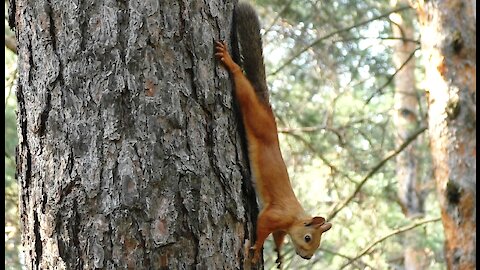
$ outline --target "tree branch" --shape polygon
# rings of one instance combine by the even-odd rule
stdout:
[[[411,42],[419,45],[421,44],[419,40],[412,39],[400,37],[394,37],[389,36],[385,37],[357,37],[344,39],[340,39],[332,42],[343,42],[360,40],[365,39],[372,39],[389,40],[401,40],[405,42]]]
[[[286,3],[282,9],[277,15],[274,19],[273,21],[268,28],[267,27],[263,35],[266,35],[271,29],[275,24],[278,19],[287,11],[293,1],[294,0],[290,0],[288,3]]]
[[[342,29],[337,30],[328,34],[325,36],[319,38],[298,52],[296,53],[291,57],[283,64],[272,73],[268,75],[275,75],[286,66],[288,65],[299,56],[305,52],[312,47],[316,45],[322,41],[331,37],[339,33],[348,31],[357,27],[362,26],[371,22],[388,16],[393,13],[399,12],[408,9],[412,8],[408,5],[404,5],[380,15],[364,21],[355,24]]]
[[[291,136],[304,143],[307,148],[319,157],[334,173],[338,173],[346,178],[353,183],[358,184],[358,183],[345,173],[339,170],[336,166],[332,164],[321,154],[306,140],[301,136],[297,134],[291,133],[284,133]]]
[[[372,94],[367,100],[365,103],[365,105],[367,105],[375,95],[382,92],[384,88],[390,84],[393,80],[393,79],[398,73],[413,57],[416,51],[420,49],[419,48],[418,46],[408,57],[396,71],[391,75],[389,77],[386,82],[373,93]]]
[[[367,181],[369,179],[388,161],[397,155],[419,136],[422,133],[428,128],[424,125],[410,135],[396,150],[392,151],[385,156],[381,161],[376,164],[373,168],[362,180],[357,186],[354,192],[341,203],[339,207],[335,207],[333,211],[328,215],[326,219],[329,220],[333,219],[337,215],[358,193],[363,186]]]
[[[8,153],[7,152],[6,150],[5,152],[5,157],[8,161],[9,159],[14,165],[15,162],[12,156]]]
[[[375,240],[375,241],[365,248],[358,254],[341,267],[340,269],[343,269],[350,264],[364,255],[371,250],[374,246],[383,241],[395,235],[411,230],[417,227],[428,223],[435,222],[441,220],[440,216],[435,218],[426,219],[418,221],[417,221],[411,224],[401,228],[394,230],[391,232]]]
[[[373,270],[376,269],[372,266],[362,261],[353,261],[353,258],[348,256],[331,250],[321,247],[318,249],[320,250],[327,253],[328,253],[350,260],[352,260],[352,263],[359,264],[363,267],[359,267],[359,269],[364,268],[367,266],[371,269]],[[324,258],[318,257],[311,263],[313,264],[317,263],[317,262],[322,260]],[[308,266],[307,264],[306,266]]]
[[[278,128],[278,133],[282,133],[287,134],[298,132],[306,132],[304,133],[311,132],[315,132],[320,130],[324,130],[333,132],[338,138],[340,144],[344,146],[345,142],[343,136],[340,132],[340,131],[334,128],[328,127],[324,125],[320,126],[301,127],[297,128]]]

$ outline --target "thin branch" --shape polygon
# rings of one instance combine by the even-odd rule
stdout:
[[[15,54],[17,54],[17,42],[16,42],[15,38],[14,38],[10,36],[5,35],[5,47],[7,48]]]
[[[411,8],[411,7],[407,5],[405,6],[401,6],[397,8],[380,15],[372,18],[352,25],[345,28],[340,29],[330,33],[325,36],[319,38],[298,52],[296,53],[277,69],[272,73],[268,75],[275,75],[286,66],[288,65],[294,60],[302,54],[312,47],[313,47],[324,40],[342,32],[345,32],[350,30],[364,25],[374,21],[388,16],[392,13],[394,13],[409,9]]]
[[[301,136],[297,134],[291,133],[284,133],[291,136],[295,138],[305,144],[309,150],[318,156],[326,165],[330,167],[332,171],[338,172],[338,169],[332,164],[322,155],[319,153],[318,152],[308,141]]]
[[[327,127],[325,126],[311,126],[309,127],[288,128],[278,128],[278,133],[286,133],[303,132],[314,132],[320,130],[327,129]]]
[[[410,135],[396,150],[392,151],[385,156],[381,161],[376,164],[373,168],[362,180],[357,186],[354,192],[341,203],[339,207],[335,207],[333,211],[327,216],[327,220],[331,220],[355,197],[363,186],[367,181],[369,179],[381,168],[382,168],[385,163],[397,155],[419,136],[422,133],[428,128],[424,125]]]
[[[263,35],[266,35],[276,23],[276,22],[288,9],[293,1],[294,0],[291,0],[287,3],[286,3],[282,9],[277,15],[274,19],[273,21],[268,28],[267,27]]]
[[[344,146],[345,142],[343,136],[337,129],[329,127],[328,127],[324,125],[320,126],[303,127],[295,128],[278,128],[278,133],[282,133],[286,134],[298,132],[306,132],[304,133],[311,132],[316,132],[320,130],[325,130],[333,132],[338,138],[340,144]]]
[[[321,154],[317,151],[313,145],[312,145],[305,139],[301,136],[297,134],[291,133],[284,133],[291,136],[295,138],[305,144],[309,150],[319,157],[334,173],[338,173],[346,178],[353,183],[358,184],[358,183],[345,173],[339,170],[336,166],[332,164]]]
[[[14,161],[15,162],[13,158],[10,154],[5,151],[5,157],[8,161],[9,159],[14,165]]]
[[[398,73],[413,57],[416,51],[420,49],[418,46],[414,51],[412,51],[410,55],[408,57],[396,71],[391,75],[389,77],[386,82],[373,93],[372,94],[367,100],[365,103],[365,105],[367,105],[375,95],[382,92],[384,88],[390,84]]]
[[[419,40],[406,38],[400,37],[389,37],[391,36],[385,37],[365,37],[361,36],[363,37],[358,37],[343,39],[337,40],[332,42],[343,42],[360,40],[367,39],[371,39],[390,40],[401,40],[405,42],[411,42],[419,45],[421,44]]]
[[[388,21],[396,26],[397,26],[400,31],[402,37],[405,37],[406,35],[404,30],[402,26],[396,22],[392,20],[389,18],[388,17]]]
[[[331,250],[321,247],[318,249],[324,252],[332,254],[349,260],[353,260],[353,258],[348,256]],[[360,264],[364,269],[366,265],[367,266],[371,269],[375,269],[374,267],[362,261],[353,261],[353,263],[358,264]],[[317,263],[317,262],[322,260],[324,258],[318,257],[311,263],[313,264]]]
[[[342,269],[346,267],[356,260],[363,256],[367,253],[376,245],[381,242],[393,236],[413,229],[419,226],[424,225],[428,223],[435,222],[441,220],[440,216],[435,218],[426,219],[418,221],[404,227],[402,227],[391,232],[377,239],[368,246],[365,248],[358,254],[341,267],[340,269]]]
[[[6,95],[5,102],[5,112],[7,109],[7,105],[11,95],[12,89],[12,87],[9,87],[8,90],[7,97]]]

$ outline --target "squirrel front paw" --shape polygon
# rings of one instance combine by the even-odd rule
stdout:
[[[229,53],[228,52],[226,43],[223,41],[217,41],[215,42],[216,46],[215,47],[216,51],[215,55],[228,70],[232,73],[237,72],[235,71],[240,70],[239,66],[233,61]]]

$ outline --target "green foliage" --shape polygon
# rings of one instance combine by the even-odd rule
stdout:
[[[307,211],[315,215],[327,216],[336,205],[352,194],[360,181],[391,151],[395,150],[394,127],[391,117],[393,110],[393,83],[381,87],[388,82],[395,69],[391,61],[392,49],[387,37],[392,37],[388,15],[367,24],[361,23],[393,10],[388,1],[288,1],[261,0],[255,2],[265,29],[264,39],[264,52],[272,103],[278,122],[282,150],[295,191]],[[378,238],[412,222],[404,216],[396,200],[397,184],[394,158],[373,174],[352,201],[331,220],[333,227],[325,236],[320,250],[312,260],[306,261],[295,255],[292,245],[288,241],[284,248],[284,269],[339,269],[349,260],[345,257],[354,257],[363,249]],[[402,233],[389,238],[377,245],[368,253],[345,269],[395,269],[403,267],[403,244],[406,234]],[[442,253],[443,230],[440,222],[434,222],[416,229],[424,237],[415,243],[426,252],[430,264],[428,269],[445,269]],[[426,135],[418,137],[419,166],[418,177],[430,179],[431,168]],[[272,239],[268,239],[264,249],[266,269],[274,269],[276,256]],[[426,201],[426,217],[436,217],[440,215],[436,197],[432,190]],[[419,90],[419,97],[423,113],[426,107],[423,95]],[[421,80],[423,71],[419,68],[417,78]],[[413,9],[404,11],[415,18]],[[361,25],[343,32],[352,25]]]

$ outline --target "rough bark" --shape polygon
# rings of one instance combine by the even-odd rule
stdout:
[[[19,66],[18,99],[18,128],[17,171],[20,188],[20,206],[26,267],[31,269],[240,269],[243,264],[243,247],[245,239],[253,239],[253,225],[257,212],[255,198],[250,183],[246,153],[242,142],[228,74],[214,60],[213,41],[219,39],[230,40],[233,2],[207,1],[185,1],[41,0],[35,1],[15,0],[12,10],[18,45]]]
[[[393,60],[395,68],[399,70],[394,79],[395,87],[393,120],[395,127],[395,142],[397,146],[402,144],[419,126],[419,114],[415,72],[415,58],[411,55],[415,53],[417,44],[411,41],[415,39],[412,19],[409,13],[404,12],[402,13],[394,13],[389,17],[393,23],[392,30],[395,37],[402,38],[393,42]],[[425,194],[421,192],[421,182],[418,173],[418,155],[417,150],[419,143],[419,137],[396,156],[396,178],[398,182],[398,194],[399,202],[404,214],[407,219],[414,219],[423,216],[424,212],[424,198]],[[427,257],[423,248],[419,246],[418,239],[424,238],[422,230],[419,229],[406,232],[403,237],[404,253],[404,268],[407,270],[417,270],[424,269],[427,265]],[[400,0],[398,1],[392,1],[392,5],[408,5],[408,0]]]
[[[435,177],[446,241],[445,248],[445,254],[448,269],[475,269],[476,265],[476,149],[476,18],[475,1],[467,0],[444,0],[440,1],[419,1],[415,3],[421,29],[421,38],[422,48],[426,56],[425,68],[426,72],[429,112],[429,130]]]

